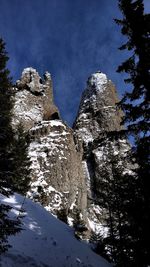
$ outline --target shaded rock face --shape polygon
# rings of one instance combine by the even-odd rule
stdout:
[[[31,68],[26,68],[22,73],[21,79],[17,81],[14,89],[15,93],[15,100],[13,121],[13,125],[17,126],[16,125],[21,122],[23,125],[26,131],[33,127],[37,122],[41,122],[43,120],[48,120],[54,117],[60,118],[58,110],[53,101],[53,92],[51,76],[47,71],[44,75],[44,79],[42,80],[38,73],[37,73],[35,69]]]
[[[118,110],[116,106],[117,102],[119,101],[117,95],[116,90],[112,82],[108,79],[106,75],[100,72],[92,74],[88,80],[87,87],[83,93],[82,96],[77,118],[74,124],[74,133],[76,142],[79,144],[79,148],[82,154],[82,164],[86,181],[87,181],[87,207],[89,223],[93,231],[100,231],[103,235],[105,231],[105,227],[102,228],[104,216],[105,218],[104,211],[98,206],[98,198],[100,190],[100,181],[105,178],[106,173],[111,178],[114,174],[114,170],[121,166],[122,170],[124,174],[132,169],[131,164],[127,159],[126,154],[130,150],[130,146],[126,139],[123,137],[116,140],[111,140],[107,137],[109,132],[122,130],[120,123],[123,115],[122,111]]]

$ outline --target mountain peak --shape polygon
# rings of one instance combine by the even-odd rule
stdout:
[[[21,77],[16,83],[15,90],[15,100],[14,111],[13,124],[16,125],[21,122],[23,125],[25,130],[29,130],[31,128],[37,123],[43,120],[49,120],[55,117],[59,118],[59,112],[53,101],[53,88],[52,81],[50,73],[46,71],[43,79],[42,79],[37,71],[33,67],[28,67],[23,70]]]
[[[50,73],[46,71],[44,75],[44,79],[43,81],[39,74],[36,70],[37,69],[31,68],[33,67],[28,67],[23,70],[20,80],[17,80],[16,84],[19,90],[25,88],[29,90],[33,93],[40,93],[44,92],[45,86],[45,82],[47,86],[47,81],[49,84],[50,87],[51,85],[51,77]]]
[[[107,85],[108,80],[106,74],[103,73],[99,71],[98,71],[94,73],[89,77],[89,78],[87,83],[89,87],[91,87],[97,90],[98,91],[102,92],[105,88],[106,83]]]
[[[103,72],[97,71],[90,76],[87,82],[87,86],[82,95],[79,109],[77,118],[74,124],[74,127],[77,134],[83,141],[86,145],[93,140],[98,137],[105,132],[116,131],[122,130],[120,124],[122,117],[122,112],[118,109],[116,105],[119,101],[115,86],[113,84],[107,77]]]

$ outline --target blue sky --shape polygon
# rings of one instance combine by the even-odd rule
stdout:
[[[91,73],[100,70],[108,75],[108,77],[116,84],[120,97],[126,88],[123,81],[123,75],[116,73],[117,67],[127,55],[117,49],[122,44],[123,40],[119,27],[114,23],[113,18],[119,18],[121,15],[117,5],[117,0],[23,0],[0,0],[0,34],[7,44],[6,48],[10,58],[8,66],[13,77],[14,81],[19,78],[23,69],[30,66],[35,67],[41,76],[47,70],[52,74],[54,89],[55,102],[59,108],[62,118],[71,125],[77,113],[80,100],[81,94],[85,87],[87,79]],[[150,0],[145,0],[145,8],[148,13],[150,10]]]

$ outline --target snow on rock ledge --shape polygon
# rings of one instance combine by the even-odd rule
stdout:
[[[87,86],[81,97],[81,101],[78,113],[76,120],[74,124],[75,133],[83,142],[86,146],[96,138],[97,138],[104,132],[109,131],[107,132],[114,131],[119,131],[121,128],[120,124],[122,117],[123,113],[117,109],[116,105],[119,101],[115,87],[112,82],[108,79],[106,75],[100,72],[96,72],[90,76],[87,82]]]
[[[21,121],[26,131],[33,127],[36,123],[45,120],[53,119],[54,117],[59,118],[59,113],[57,108],[54,103],[53,98],[53,90],[51,76],[47,71],[44,75],[44,79],[41,78],[36,70],[32,68],[27,68],[22,71],[21,79],[17,81],[14,90],[14,101],[15,103],[13,113],[14,115],[12,124],[16,127]]]
[[[20,80],[17,81],[14,89],[14,110],[13,123],[14,129],[21,122],[25,131],[29,133],[31,140],[29,151],[29,156],[31,160],[31,188],[27,195],[31,198],[41,203],[48,210],[57,215],[57,210],[64,209],[68,212],[71,218],[73,211],[72,207],[79,209],[86,216],[87,199],[86,186],[82,168],[81,157],[75,145],[73,134],[73,132],[66,124],[61,121],[58,110],[53,101],[53,92],[52,81],[50,73],[46,72],[43,79],[40,76],[36,70],[30,67],[23,70]]]
[[[116,89],[112,82],[108,79],[106,75],[100,72],[96,72],[89,77],[86,88],[82,95],[78,114],[74,126],[74,131],[75,139],[80,143],[80,147],[82,147],[81,152],[83,156],[82,160],[84,173],[87,184],[87,194],[88,204],[87,208],[90,227],[95,231],[99,225],[101,229],[101,233],[106,232],[104,215],[105,211],[97,208],[98,198],[100,190],[100,181],[105,178],[105,173],[108,173],[110,177],[113,177],[113,169],[118,168],[117,164],[113,167],[113,158],[122,166],[122,172],[128,171],[132,169],[131,163],[126,158],[126,152],[130,150],[130,146],[125,137],[124,138],[111,141],[106,135],[112,131],[119,131],[124,128],[120,125],[122,118],[123,112],[118,109],[116,105],[119,100],[117,94]]]
[[[76,149],[73,138],[72,130],[61,121],[59,120],[53,120],[49,121],[43,121],[34,127],[30,129],[30,134],[32,141],[30,145],[29,151],[29,155],[32,163],[31,167],[32,171],[32,180],[31,189],[28,195],[35,200],[40,202],[49,210],[55,214],[57,214],[57,210],[64,208],[69,210],[73,203],[81,210],[85,210],[87,205],[86,200],[86,186],[81,164],[80,157]]]

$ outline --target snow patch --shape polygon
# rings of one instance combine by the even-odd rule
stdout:
[[[96,89],[97,91],[102,92],[104,91],[105,87],[106,83],[107,85],[108,80],[106,75],[100,72],[95,72],[97,73],[92,74],[89,80],[90,85]]]
[[[31,72],[36,73],[37,73],[36,69],[35,69],[31,67],[28,67],[23,70],[22,75],[24,75]]]
[[[47,70],[44,75],[46,79],[47,78],[49,80],[51,80],[51,75]]]

